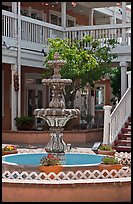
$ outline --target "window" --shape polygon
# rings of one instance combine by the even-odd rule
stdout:
[[[95,91],[95,109],[98,110],[102,110],[104,105],[105,92],[105,88],[104,85],[97,85]]]
[[[28,16],[28,12],[26,10],[22,9],[21,10],[21,15],[26,16]]]
[[[51,14],[51,24],[57,25],[61,26],[61,18],[56,15]]]
[[[61,26],[61,13],[60,13],[56,11],[50,10],[49,15],[49,22],[52,24],[56,25]],[[73,16],[66,15],[66,27],[72,27],[76,25],[76,18],[72,17]]]
[[[11,2],[2,2],[2,10],[4,10],[12,12],[12,7]]]
[[[68,19],[67,22],[67,27],[74,27],[74,21]]]
[[[21,15],[27,16],[32,18],[35,19],[42,21],[46,21],[46,14],[42,11],[44,10],[39,11],[35,9],[32,9],[30,6],[29,8],[25,8],[21,9]]]

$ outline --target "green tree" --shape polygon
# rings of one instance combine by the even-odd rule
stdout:
[[[112,67],[108,75],[110,79],[110,82],[112,90],[113,98],[111,100],[114,105],[116,104],[116,101],[119,101],[121,97],[121,68],[119,67]]]
[[[62,77],[63,78],[67,78],[72,79],[73,83],[69,86],[66,86],[65,89],[64,93],[65,103],[67,108],[73,108],[74,104],[74,100],[76,95],[76,92],[80,89],[84,89],[84,88],[88,82],[91,86],[93,91],[94,83],[94,82],[107,73],[108,73],[109,69],[110,69],[112,60],[117,57],[117,55],[112,53],[112,49],[114,48],[117,43],[115,39],[105,39],[103,43],[103,46],[101,46],[101,41],[99,40],[95,40],[92,36],[88,35],[87,35],[80,40],[77,40],[71,41],[68,39],[58,39],[60,38],[53,39],[49,39],[48,43],[49,47],[49,50],[47,55],[44,61],[45,71],[43,75],[44,78],[48,78],[52,76],[53,72],[52,68],[49,67],[47,63],[50,60],[54,60],[54,54],[55,52],[59,52],[60,58],[62,60],[66,60],[66,64],[61,68],[60,73]]]
[[[118,102],[121,98],[121,68],[119,67],[112,67],[109,71],[108,75],[110,79],[110,82],[112,90],[113,96],[111,100],[114,105],[115,105],[117,100]],[[131,71],[131,67],[128,67],[127,70],[130,71]]]

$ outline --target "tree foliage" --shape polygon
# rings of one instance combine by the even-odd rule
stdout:
[[[87,35],[80,40],[75,40],[71,41],[67,38],[63,39],[58,38],[54,39],[49,39],[48,43],[49,47],[49,50],[47,55],[44,61],[45,71],[43,75],[44,78],[48,78],[52,76],[53,72],[52,68],[49,67],[47,63],[50,60],[54,60],[54,54],[55,52],[59,52],[60,58],[62,60],[66,60],[66,64],[61,68],[60,73],[62,77],[68,79],[72,79],[73,83],[69,86],[66,86],[64,94],[65,101],[67,108],[73,108],[75,96],[77,91],[81,88],[83,89],[86,85],[88,82],[92,88],[92,90],[94,86],[94,82],[107,73],[108,73],[109,69],[110,69],[112,60],[116,58],[117,56],[118,55],[112,53],[112,49],[114,48],[117,43],[115,39],[105,39],[101,47],[101,42],[102,41],[94,39],[91,35]]]
[[[121,68],[119,67],[113,67],[109,70],[108,77],[109,75],[111,85],[112,91],[113,96],[111,100],[114,105],[116,105],[116,102],[120,100],[121,98]],[[131,69],[132,68],[128,67],[128,71],[131,71]]]

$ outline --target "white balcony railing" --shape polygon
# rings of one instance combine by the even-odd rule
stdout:
[[[21,15],[21,40],[32,42],[34,43],[47,44],[48,38],[53,38],[57,37],[62,38],[64,37],[64,28],[51,24],[34,19],[27,17]],[[7,37],[15,38],[14,29],[15,31],[14,26],[17,19],[17,15],[11,12],[5,11],[3,9],[2,14],[2,36]]]
[[[17,24],[17,15],[11,12],[3,11],[2,12],[2,36],[13,38],[16,38],[15,27],[17,26],[16,22]]]
[[[126,41],[125,45],[131,45],[131,24],[129,23],[127,24],[110,24],[102,25],[86,26],[74,27],[66,28],[66,37],[73,40],[76,39],[82,39],[83,36],[87,35],[91,35],[95,38],[93,39],[100,39],[101,41],[101,46],[103,41],[104,43],[105,38],[108,39],[116,39],[117,41],[117,42],[121,43],[122,41]]]
[[[116,39],[120,44],[123,40],[124,41],[126,45],[131,45],[131,24],[129,23],[125,24],[105,25],[83,26],[77,27],[71,27],[64,29],[63,27],[44,22],[27,17],[21,15],[21,39],[25,41],[29,41],[30,42],[43,44],[47,45],[48,39],[49,38],[54,38],[58,37],[61,38],[66,37],[70,39],[70,40],[79,39],[86,35],[91,35],[96,39],[100,39],[101,41],[101,47],[103,41],[104,43],[104,39]],[[17,14],[3,10],[2,11],[2,36],[13,38],[17,38]]]

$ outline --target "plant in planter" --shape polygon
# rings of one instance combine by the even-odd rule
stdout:
[[[116,151],[116,150],[111,147],[111,146],[106,144],[102,144],[99,148],[97,152],[99,154],[107,155],[112,156],[114,156]]]
[[[117,170],[117,171],[121,169],[123,165],[119,163],[121,162],[118,160],[119,159],[111,156],[106,156],[102,159],[101,164],[98,165],[98,167],[100,171],[105,170],[111,171],[113,169]],[[113,173],[113,177],[115,174],[116,173]]]
[[[48,173],[53,172],[57,174],[61,171],[62,171],[63,167],[62,167],[60,162],[59,161],[60,159],[55,157],[55,156],[51,154],[47,154],[49,155],[42,157],[40,161],[39,170],[46,173],[46,174],[50,174]]]
[[[2,156],[5,155],[10,154],[14,154],[18,153],[17,148],[13,145],[7,145],[3,147],[2,150]]]
[[[19,116],[21,117],[17,117],[13,120],[15,120],[15,124],[17,128],[17,130],[30,130],[34,123],[34,118],[29,116]]]
[[[118,159],[118,158],[106,156],[106,157],[103,158],[101,163],[106,165],[115,164],[120,164],[119,160]]]

